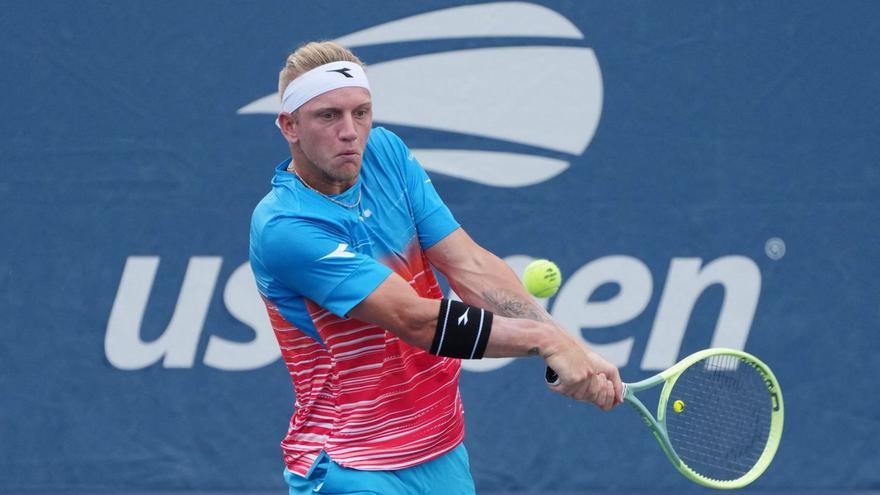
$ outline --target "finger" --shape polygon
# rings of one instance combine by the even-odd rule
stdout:
[[[594,402],[594,405],[601,410],[606,410],[607,395],[603,386],[598,393]]]
[[[610,383],[607,379],[604,374],[599,374],[594,378],[595,390],[595,405],[604,411],[609,401],[608,386]]]
[[[600,398],[600,406],[603,411],[610,410],[613,404],[614,398],[614,393],[612,384],[608,379],[603,382]]]
[[[619,378],[613,383],[615,399],[615,403],[618,404],[623,403],[624,399],[623,400],[624,392],[624,386],[622,381]]]
[[[589,402],[589,382],[579,381],[572,385],[572,388],[570,397],[575,400],[584,402]]]
[[[614,380],[614,384],[616,400],[618,404],[623,402],[624,386],[618,369],[615,369]]]
[[[566,380],[562,380],[561,376],[559,381],[555,383],[548,383],[547,385],[551,390],[560,394],[568,398],[573,398],[576,396],[578,388],[578,383],[572,383]]]
[[[603,385],[605,379],[603,374],[599,374],[591,377],[588,381],[588,394],[590,398],[590,402],[598,405],[599,398],[602,391]]]
[[[611,384],[613,391],[613,398],[615,405],[623,402],[623,383],[620,377],[619,370],[616,368],[612,368],[607,375],[608,379]]]
[[[570,384],[562,382],[556,385],[548,385],[550,389],[556,392],[565,397],[570,398],[574,398],[577,389]]]
[[[605,410],[607,411],[611,409],[616,405],[616,401],[617,397],[613,382],[609,380],[606,386],[607,407]]]
[[[578,383],[577,392],[575,398],[580,401],[590,403],[594,403],[598,389],[595,388],[594,378],[586,378]]]

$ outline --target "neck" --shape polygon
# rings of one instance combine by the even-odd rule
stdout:
[[[326,195],[337,195],[346,191],[356,183],[356,179],[353,181],[343,181],[335,180],[322,174],[312,174],[304,173],[304,167],[300,168],[292,161],[287,168],[288,171],[295,174],[307,187]]]
[[[327,195],[337,195],[343,193],[355,184],[357,180],[357,175],[352,179],[341,179],[331,176],[317,166],[297,147],[291,147],[291,154],[292,158],[287,170],[294,173],[310,188]]]

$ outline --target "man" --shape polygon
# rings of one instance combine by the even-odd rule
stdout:
[[[622,401],[618,370],[560,328],[526,292],[513,272],[498,258],[480,247],[463,231],[435,191],[429,178],[397,135],[381,128],[373,129],[370,89],[361,61],[348,50],[332,42],[306,44],[290,55],[278,81],[283,106],[276,122],[289,146],[292,157],[277,166],[270,193],[256,206],[251,227],[250,260],[295,389],[296,402],[288,433],[282,444],[290,493],[425,493],[466,494],[474,492],[463,441],[463,411],[458,388],[461,358],[539,356],[558,373],[560,382],[549,387],[568,397],[593,403],[605,411]],[[462,302],[444,300],[431,266],[446,276]]]

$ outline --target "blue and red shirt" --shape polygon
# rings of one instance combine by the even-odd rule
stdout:
[[[340,203],[358,206],[349,209],[306,187],[295,175],[287,171],[290,158],[277,166],[271,190],[254,209],[250,233],[250,262],[295,389],[295,411],[282,446],[287,469],[305,476],[323,449],[339,465],[366,470],[403,469],[432,459],[454,449],[464,437],[462,406],[458,389],[460,361],[436,356],[407,344],[392,333],[374,325],[346,317],[349,311],[362,301],[393,272],[405,279],[421,297],[439,299],[443,295],[424,251],[460,227],[434,189],[429,178],[400,138],[384,128],[374,128],[370,133],[357,182],[343,194],[331,196]]]

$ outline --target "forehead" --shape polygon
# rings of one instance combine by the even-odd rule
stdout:
[[[305,112],[309,112],[320,109],[332,108],[337,109],[352,109],[371,102],[371,97],[370,93],[367,89],[359,87],[345,87],[332,90],[317,96],[308,101],[301,107]]]

